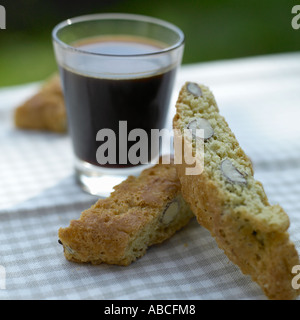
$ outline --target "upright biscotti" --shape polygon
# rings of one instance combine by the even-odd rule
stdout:
[[[293,299],[299,294],[299,290],[294,290],[291,283],[293,276],[291,272],[294,265],[299,265],[299,257],[294,245],[289,239],[288,229],[289,225],[289,218],[280,205],[270,205],[261,183],[255,180],[251,162],[240,146],[225,120],[220,114],[213,95],[207,87],[193,83],[188,82],[181,89],[176,106],[176,114],[173,120],[173,127],[184,137],[184,129],[189,129],[191,133],[190,138],[183,138],[184,143],[189,144],[195,155],[197,151],[197,141],[204,140],[204,164],[203,173],[196,175],[190,175],[186,174],[187,165],[183,158],[176,166],[182,187],[182,193],[184,198],[190,205],[197,218],[198,222],[209,230],[219,246],[229,258],[233,262],[239,266],[243,273],[251,275],[252,279],[260,285],[266,295],[271,299]],[[204,129],[204,136],[198,137],[196,129]]]
[[[174,164],[158,164],[153,167],[143,171],[139,177],[131,176],[119,185],[115,187],[115,191],[107,199],[101,199],[89,209],[82,213],[79,220],[72,220],[68,228],[61,228],[58,234],[60,243],[63,244],[65,257],[69,260],[77,262],[89,262],[93,264],[103,263],[121,265],[127,265],[144,255],[149,246],[163,242],[188,223],[194,216],[186,202],[182,199],[180,184]]]
[[[15,109],[14,120],[16,127],[23,129],[50,131],[61,133],[65,133],[67,130],[67,120],[65,107],[63,94],[60,81],[59,75],[55,74],[45,81],[45,82],[38,91],[38,92]]]

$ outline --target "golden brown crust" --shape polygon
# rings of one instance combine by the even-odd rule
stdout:
[[[261,183],[254,179],[252,164],[239,145],[224,118],[219,115],[219,111],[212,94],[205,86],[199,86],[202,90],[202,97],[195,97],[188,92],[185,84],[181,91],[176,105],[177,113],[173,122],[173,127],[182,131],[190,120],[199,117],[208,120],[214,129],[214,136],[204,144],[204,172],[199,175],[186,175],[186,163],[175,165],[181,182],[183,197],[190,205],[197,218],[198,222],[209,230],[219,246],[232,261],[239,266],[243,273],[251,275],[252,279],[258,283],[270,299],[293,299],[299,294],[299,290],[293,290],[291,283],[293,276],[291,272],[293,266],[299,264],[299,257],[294,245],[289,239],[288,229],[289,225],[289,218],[279,205],[270,206]],[[246,183],[240,184],[229,182],[220,169],[220,165],[224,159],[230,159],[243,175]]]
[[[63,133],[67,131],[66,111],[64,101],[59,75],[56,74],[48,80],[45,83],[36,94],[23,103],[23,104],[16,108],[14,118],[15,124],[18,128],[23,129],[54,131],[54,132]]]
[[[143,171],[139,177],[130,176],[127,180],[115,187],[115,191],[107,199],[101,199],[93,206],[82,213],[80,219],[71,221],[70,226],[59,230],[59,238],[64,246],[64,252],[67,259],[76,262],[90,262],[94,264],[103,263],[125,265],[129,264],[146,253],[148,246],[160,243],[170,237],[178,230],[187,224],[194,215],[181,197],[180,184],[174,165],[165,165],[159,164],[151,168]],[[174,218],[170,223],[164,224],[164,210],[173,202],[179,209]]]

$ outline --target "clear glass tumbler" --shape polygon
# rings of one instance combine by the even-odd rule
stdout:
[[[53,39],[54,49],[61,77],[67,111],[69,132],[71,136],[74,151],[76,178],[83,189],[89,193],[107,197],[116,185],[130,175],[136,175],[147,166],[152,165],[160,152],[154,152],[151,136],[152,130],[164,129],[167,116],[176,73],[181,62],[184,48],[184,33],[173,24],[154,18],[129,14],[96,14],[69,19],[56,26],[53,31]]]

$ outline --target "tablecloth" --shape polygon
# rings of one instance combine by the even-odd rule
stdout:
[[[114,266],[103,264],[98,266],[74,264],[65,260],[57,235],[58,228],[68,226],[71,219],[77,219],[82,211],[92,205],[98,198],[82,191],[74,181],[72,149],[68,135],[17,130],[12,121],[14,107],[38,90],[39,82],[25,85],[0,89],[0,299],[91,299],[130,300],[143,299],[172,300],[185,299],[189,300],[212,299],[266,299],[259,286],[246,276],[224,255],[208,232],[193,219],[188,225],[164,243],[150,248],[145,256],[127,267]],[[292,240],[300,251],[300,69],[300,52],[201,63],[182,66],[178,74],[170,107],[168,126],[170,127],[178,91],[185,81],[195,81],[208,85],[215,95],[221,114],[225,116],[241,145],[253,162],[256,178],[261,181],[272,204],[280,203],[289,215],[291,223],[289,230]]]

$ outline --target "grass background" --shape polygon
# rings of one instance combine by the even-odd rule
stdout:
[[[186,47],[183,60],[184,64],[190,63],[276,53],[300,51],[300,30],[295,30],[291,27],[292,13],[292,7],[300,2],[289,0],[250,0],[246,1],[236,0],[87,0],[83,1],[43,0],[0,0],[0,4],[6,8],[6,30],[0,30],[0,86],[6,86],[42,80],[56,70],[56,65],[51,42],[51,31],[54,26],[61,21],[74,16],[93,13],[110,12],[123,12],[143,14],[167,20],[179,26],[184,32],[186,36]]]

